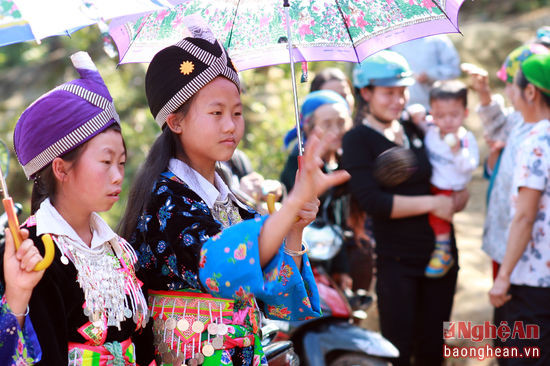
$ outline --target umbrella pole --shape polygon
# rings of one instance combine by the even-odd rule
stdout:
[[[287,35],[288,41],[287,41],[289,53],[290,64],[292,83],[294,103],[295,119],[296,128],[297,132],[299,157],[298,156],[299,167],[301,162],[301,157],[303,154],[303,143],[299,118],[298,106],[297,91],[296,80],[294,66],[294,62],[292,54],[292,37],[290,25],[289,5],[289,0],[283,0],[283,5],[285,12]]]

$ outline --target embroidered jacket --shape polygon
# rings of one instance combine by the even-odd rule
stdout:
[[[254,306],[254,297],[262,304],[264,312],[270,317],[287,320],[302,320],[320,315],[319,297],[308,258],[304,254],[301,272],[296,266],[293,259],[281,250],[263,269],[259,264],[258,236],[266,217],[260,217],[253,211],[239,207],[239,214],[244,221],[222,230],[222,224],[214,219],[211,210],[202,198],[185,183],[169,171],[159,177],[151,194],[150,201],[145,211],[141,216],[130,242],[138,252],[139,264],[138,276],[150,290],[198,290],[223,298],[235,299],[235,318],[240,310]],[[219,357],[229,363],[238,359],[246,364],[259,364],[250,347],[228,350]],[[250,363],[254,357],[256,362]]]
[[[29,316],[26,315],[23,330],[20,326],[16,318],[11,312],[4,296],[3,296],[0,303],[0,365],[12,366],[27,365],[32,365],[41,360],[41,349]]]
[[[29,303],[30,315],[40,346],[43,350],[42,361],[36,365],[68,365],[70,360],[72,365],[81,365],[83,351],[76,348],[69,355],[69,348],[74,348],[71,343],[84,344],[90,347],[117,344],[132,338],[137,348],[143,351],[137,353],[139,357],[153,352],[144,350],[152,345],[146,343],[142,344],[137,336],[140,330],[132,318],[124,319],[120,325],[120,330],[115,326],[106,326],[106,318],[100,318],[101,325],[92,323],[88,316],[84,315],[85,296],[77,281],[78,272],[71,260],[65,264],[61,261],[62,254],[56,245],[54,259],[51,265],[46,270],[43,277],[34,289]],[[42,254],[44,254],[44,246],[37,232],[36,216],[32,216],[21,226],[29,231],[29,237],[34,243]],[[101,236],[91,222],[95,242]],[[137,363],[148,365],[152,360],[141,358]],[[93,217],[107,227],[98,215]],[[133,355],[126,355],[126,361],[132,361]],[[54,242],[58,240],[57,235],[52,235]],[[118,241],[124,240],[113,233]],[[116,359],[116,354],[112,358],[109,354],[108,358]],[[3,270],[0,277],[3,282]],[[127,277],[127,282],[133,280]]]

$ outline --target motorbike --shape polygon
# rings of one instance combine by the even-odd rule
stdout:
[[[366,318],[366,311],[374,299],[365,291],[342,291],[323,267],[342,249],[343,241],[343,234],[338,227],[314,222],[304,230],[303,238],[309,246],[308,256],[311,264],[319,292],[321,303],[322,317],[302,322],[289,322],[274,320],[266,320],[267,324],[272,324],[281,329],[276,339],[280,341],[291,341],[300,360],[300,365],[321,366],[376,366],[389,365],[392,360],[399,357],[399,350],[379,333],[359,327],[356,323],[362,319]]]

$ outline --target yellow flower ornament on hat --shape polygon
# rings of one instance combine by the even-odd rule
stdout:
[[[180,72],[184,75],[188,75],[192,73],[194,69],[194,65],[192,62],[188,61],[185,61],[181,63],[180,68]]]

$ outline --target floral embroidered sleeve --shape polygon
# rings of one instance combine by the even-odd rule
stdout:
[[[181,184],[161,177],[152,193],[152,197],[147,209],[139,219],[134,237],[130,241],[138,254],[139,266],[138,277],[145,282],[148,288],[158,290],[201,289],[198,279],[198,269],[199,255],[202,244],[209,237],[218,233],[220,229],[210,216],[210,211],[197,195]]]
[[[11,312],[4,296],[3,296],[0,303],[0,365],[32,365],[40,360],[42,355],[40,346],[37,337],[30,320],[29,316],[26,317],[23,328],[20,327],[16,318]]]
[[[239,298],[251,293],[264,304],[266,313],[269,317],[288,320],[302,320],[320,316],[320,302],[318,292],[309,261],[307,255],[303,256],[302,270],[300,271],[291,257],[283,252],[282,247],[272,260],[262,269],[259,262],[258,237],[262,226],[267,216],[264,216],[242,222],[225,229],[218,235],[205,242],[202,248],[199,275],[202,284],[212,295],[227,298]]]

